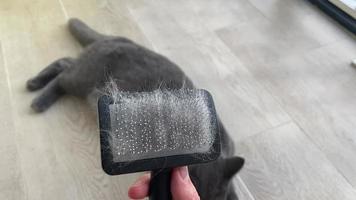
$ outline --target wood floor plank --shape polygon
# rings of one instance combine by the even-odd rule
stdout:
[[[238,1],[232,0],[192,0],[178,1],[168,0],[166,1],[147,1],[150,3],[154,2],[155,5],[159,4],[165,8],[169,8],[169,10],[175,9],[176,11],[171,14],[179,14],[183,18],[187,18],[192,15],[190,13],[187,17],[185,14],[190,12],[194,12],[195,14],[194,18],[188,18],[191,19],[195,19],[191,21],[201,20],[205,23],[202,24],[212,30],[223,28],[227,26],[237,25],[241,23],[253,21],[264,17],[260,11],[256,8],[247,0],[242,0]],[[192,22],[188,20],[187,23]]]
[[[294,17],[298,18],[300,17],[312,15],[316,10],[307,2],[309,1],[301,0],[247,0],[265,16],[269,18],[273,18],[277,20],[278,17],[281,20],[285,19],[286,20],[291,20],[288,18],[294,18]]]
[[[135,41],[146,46],[150,46],[145,37],[133,21],[124,0],[80,0],[76,1],[68,0],[59,0],[62,2],[65,12],[69,18],[73,17],[77,17],[86,22],[91,26],[103,33],[114,35],[118,35],[123,36],[130,38]]]
[[[25,91],[25,81],[46,65],[54,56],[52,51],[48,51],[47,47],[56,50],[56,39],[47,39],[58,29],[59,23],[58,18],[62,19],[61,13],[54,10],[55,4],[49,2],[45,3],[37,1],[30,5],[20,5],[4,11],[0,14],[7,17],[1,24],[2,39],[4,39],[3,47],[5,51],[4,56],[6,58],[9,71],[9,78],[13,95],[14,122],[16,129],[16,140],[21,158],[22,171],[25,183],[27,199],[51,199],[68,198],[73,190],[76,188],[69,179],[61,162],[56,159],[56,155],[51,136],[52,132],[49,121],[56,122],[55,117],[50,117],[60,112],[49,112],[43,115],[35,115],[31,114],[29,106],[33,95]],[[42,19],[37,14],[40,9],[43,15],[52,13],[48,20]],[[50,21],[54,26],[48,26]],[[52,194],[61,194],[61,198],[60,196]],[[66,186],[74,186],[71,188]]]
[[[266,1],[256,0],[250,0],[266,17],[263,19],[245,22],[246,23],[228,27],[217,31],[218,35],[230,46],[234,46],[233,50],[242,61],[251,65],[266,65],[291,54],[301,53],[338,41],[344,40],[350,38],[349,34],[342,29],[318,10],[311,7],[311,4],[306,1],[292,0],[270,0]]]
[[[133,181],[133,177],[124,176],[119,178],[125,184],[120,184],[117,177],[110,177],[104,173],[101,167],[98,130],[95,115],[84,102],[74,98],[64,97],[46,112],[41,114],[34,114],[29,107],[32,98],[41,92],[30,93],[25,90],[25,81],[37,73],[49,63],[58,58],[65,56],[78,54],[80,49],[78,45],[69,34],[65,24],[67,20],[58,1],[38,0],[29,4],[19,4],[15,6],[7,2],[8,7],[0,11],[1,16],[6,16],[6,20],[3,20],[0,26],[1,32],[1,39],[5,41],[3,45],[9,71],[9,76],[13,93],[14,124],[16,129],[16,141],[21,159],[22,173],[24,177],[26,199],[36,200],[49,199],[127,199],[127,186]]]
[[[298,42],[305,39],[299,38],[287,40],[275,37],[265,32],[263,35],[258,33],[264,30],[265,26],[253,26],[247,27],[240,27],[235,29],[223,30],[218,34],[258,79],[280,102],[282,106],[317,145],[323,151],[336,167],[354,187],[356,186],[355,165],[356,142],[354,133],[356,122],[356,109],[353,99],[355,98],[356,72],[349,64],[356,54],[356,49],[353,37],[347,37],[316,49],[303,51],[304,42]],[[340,27],[334,26],[335,30]],[[288,49],[288,44],[292,49]]]
[[[356,161],[355,157],[356,149],[356,138],[354,132],[356,125],[356,108],[352,99],[356,97],[355,88],[356,81],[354,78],[356,75],[356,71],[349,66],[349,62],[354,56],[356,52],[355,46],[349,41],[345,41],[315,50],[302,57],[295,57],[289,58],[276,65],[280,70],[283,65],[284,70],[289,70],[299,68],[295,73],[295,78],[290,78],[289,84],[284,84],[283,90],[279,85],[283,84],[281,80],[270,84],[266,84],[274,94],[280,98],[283,105],[298,123],[321,149],[325,152],[328,157],[345,177],[356,187]],[[301,60],[297,65],[296,60]]]
[[[233,182],[234,190],[235,190],[237,195],[240,200],[255,200],[253,196],[242,179],[241,180],[240,175],[238,175],[234,177],[232,181]]]
[[[303,33],[303,30],[289,29],[280,29],[279,25],[265,19],[262,19],[247,23],[237,26],[219,30],[217,33],[227,45],[231,47],[237,57],[245,64],[257,67],[261,65],[268,66],[272,63],[291,54],[303,53],[309,50],[322,46],[315,37],[319,37]]]
[[[210,32],[208,28],[203,25],[203,21],[199,17],[194,18],[195,13],[190,11],[184,6],[184,2],[146,1],[145,7],[133,8],[131,12],[139,25],[153,45],[155,50],[166,55],[175,61],[199,87],[206,88],[211,91],[215,98],[219,114],[235,139],[239,140],[289,120],[288,116],[279,106],[274,100],[270,94],[263,89],[241,63],[221,41],[214,33]]]
[[[16,142],[15,133],[15,128],[13,120],[14,120],[13,116],[12,97],[8,80],[7,66],[5,58],[3,56],[3,48],[0,42],[0,89],[2,94],[0,97],[0,113],[2,113],[0,116],[0,125],[1,129],[0,140],[0,156],[1,160],[0,165],[0,199],[13,200],[18,200],[25,199],[24,183],[23,180],[19,155]]]
[[[239,151],[247,158],[245,166],[240,175],[247,187],[252,193],[256,200],[286,200],[315,200],[356,199],[356,191],[338,171],[319,149],[306,137],[296,124],[289,123],[247,139],[237,145]]]

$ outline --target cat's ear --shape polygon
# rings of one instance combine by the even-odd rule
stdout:
[[[224,177],[228,179],[232,178],[243,166],[245,161],[244,160],[243,158],[239,157],[231,157],[223,160],[224,164]]]

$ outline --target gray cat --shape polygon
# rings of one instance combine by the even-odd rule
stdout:
[[[103,35],[93,30],[78,19],[71,19],[68,23],[69,29],[72,34],[79,42],[85,48],[83,53],[77,58],[62,58],[49,65],[36,76],[27,82],[27,86],[28,90],[33,91],[44,88],[42,94],[33,100],[31,107],[38,112],[42,112],[49,108],[52,104],[62,96],[66,94],[73,95],[82,98],[87,98],[92,104],[96,105],[96,101],[100,94],[107,92],[108,84],[114,85],[118,91],[151,91],[163,88],[168,89],[194,88],[193,84],[180,68],[165,57],[135,43],[127,38]],[[244,163],[243,159],[239,157],[233,157],[233,143],[220,122],[219,121],[222,146],[222,155],[217,161],[210,163],[191,166],[189,168],[191,178],[202,200],[238,200],[237,196],[230,182],[232,178],[242,167]]]

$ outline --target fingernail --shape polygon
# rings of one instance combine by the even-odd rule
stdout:
[[[187,180],[188,176],[188,168],[186,167],[180,167],[179,169],[179,173],[181,177],[183,180]]]
[[[142,185],[143,183],[143,181],[141,180],[139,180],[133,184],[132,187],[137,187]]]

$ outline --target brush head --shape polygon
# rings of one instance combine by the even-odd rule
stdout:
[[[109,96],[102,96],[99,100],[99,121],[101,136],[101,144],[102,162],[104,170],[109,174],[119,174],[142,171],[146,171],[164,168],[180,166],[206,162],[214,160],[220,155],[220,142],[217,119],[215,110],[211,95],[206,90],[177,90],[173,91],[158,90],[151,92],[140,92],[134,93],[124,92]]]

